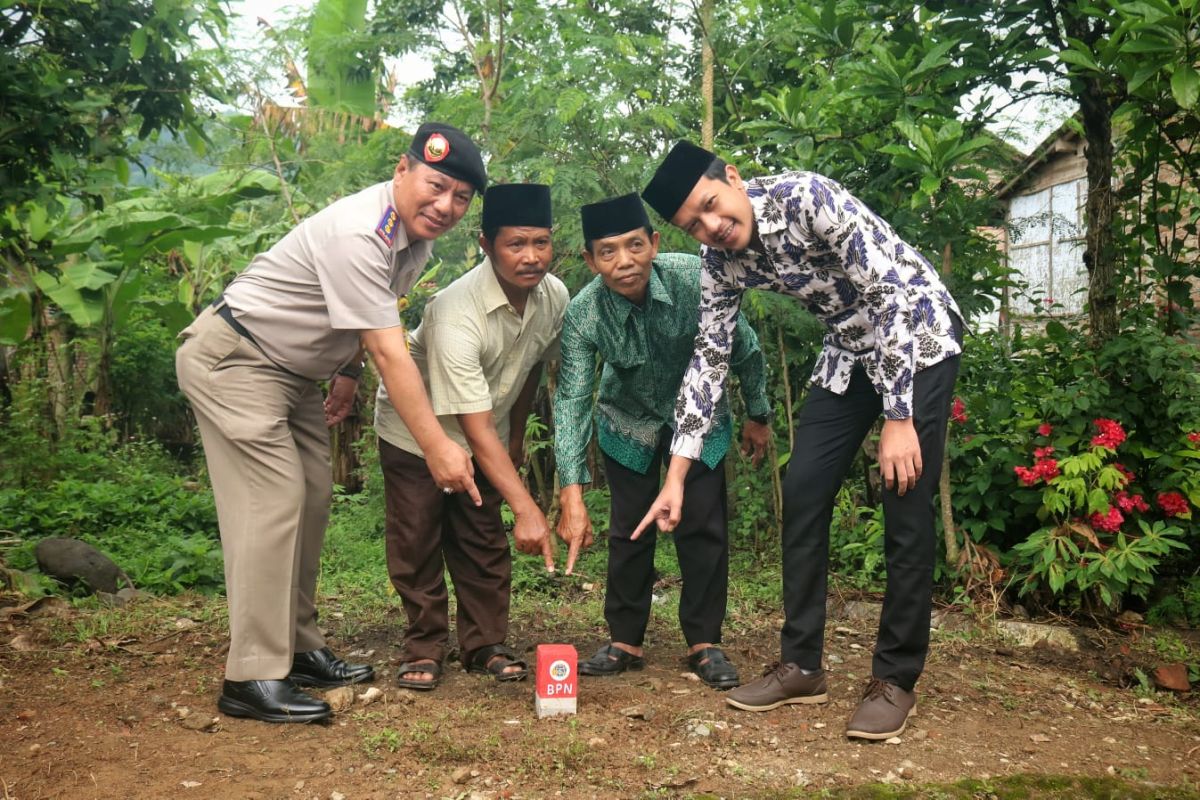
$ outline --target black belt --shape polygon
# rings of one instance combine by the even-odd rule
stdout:
[[[230,308],[225,302],[223,293],[213,301],[212,305],[215,309],[216,314],[222,318],[235,332],[252,343],[257,345],[256,341],[246,328],[239,322],[235,318]]]
[[[225,301],[224,295],[220,294],[212,303],[216,314],[224,320],[233,330],[252,344],[278,369],[292,376],[309,381],[314,379],[303,376],[276,363],[265,352],[249,332],[234,316],[232,311]]]

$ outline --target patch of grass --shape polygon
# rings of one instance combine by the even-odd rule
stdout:
[[[196,627],[211,630],[222,636],[227,630],[227,608],[224,602],[207,596],[185,595],[171,600],[152,598],[138,599],[123,607],[116,608],[103,605],[96,597],[76,598],[70,602],[75,610],[81,612],[50,618],[48,625],[49,636],[57,644],[84,644],[95,641],[114,642],[128,638],[145,641],[174,633],[181,630],[176,624],[177,620],[185,618],[197,623]]]
[[[1185,786],[1172,787],[1143,784],[1113,777],[1097,778],[1077,776],[1014,775],[981,780],[969,779],[949,784],[905,785],[875,784],[857,787],[814,790],[810,788],[767,794],[761,797],[782,800],[786,798],[821,798],[825,800],[1039,800],[1044,797],[1059,800],[1200,800],[1200,790]]]
[[[391,624],[399,603],[387,573],[384,539],[385,513],[383,482],[373,437],[364,437],[359,452],[363,462],[364,490],[356,494],[335,493],[323,549],[318,593],[323,599],[319,606],[324,610],[340,612],[340,627],[344,635],[353,636],[360,629]],[[332,608],[326,599],[335,601]]]
[[[391,728],[384,728],[377,731],[362,734],[363,749],[368,756],[375,757],[382,751],[396,753],[400,748],[402,739],[399,732]]]
[[[553,780],[585,773],[588,767],[589,747],[569,728],[565,736],[559,731],[550,734],[539,731],[529,731],[519,746],[512,750],[521,754],[518,772],[528,776],[536,776],[543,780]]]

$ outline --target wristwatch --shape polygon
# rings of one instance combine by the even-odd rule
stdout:
[[[747,415],[747,419],[761,425],[766,425],[770,419],[770,414],[761,414],[759,415]]]
[[[343,376],[358,380],[360,379],[365,367],[365,362],[361,361],[356,363],[352,361],[344,365],[338,370],[337,374]]]

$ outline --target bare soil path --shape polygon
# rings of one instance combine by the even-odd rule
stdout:
[[[789,706],[763,715],[737,711],[686,675],[678,632],[657,621],[650,632],[647,670],[583,682],[577,717],[539,721],[533,714],[532,683],[498,684],[450,665],[441,687],[427,694],[395,688],[396,631],[385,625],[342,634],[334,623],[332,643],[340,654],[357,653],[376,664],[382,696],[368,704],[358,699],[327,725],[270,725],[220,716],[214,707],[222,666],[223,630],[212,601],[141,601],[128,612],[79,611],[54,605],[0,618],[0,798],[289,798],[320,800],[383,798],[570,798],[847,796],[856,789],[882,783],[914,797],[936,796],[929,786],[976,778],[981,790],[961,796],[997,797],[987,784],[1011,776],[1068,776],[1072,790],[1034,790],[1024,796],[1078,796],[1085,779],[1114,779],[1088,796],[1193,797],[1200,782],[1200,704],[1195,694],[1141,696],[1104,678],[1120,672],[1121,644],[1078,653],[1011,648],[977,635],[939,634],[919,692],[918,714],[898,742],[866,744],[846,740],[842,731],[870,668],[871,626],[847,620],[830,623],[831,702],[823,706]],[[776,643],[774,619],[728,638],[727,650],[747,680],[773,659]],[[560,615],[553,623],[520,622],[510,643],[522,650],[542,641],[572,641],[586,657],[600,641]],[[155,608],[128,631],[115,622],[142,602]]]

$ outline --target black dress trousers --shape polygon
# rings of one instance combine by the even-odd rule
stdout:
[[[657,528],[651,524],[635,542],[629,538],[658,494],[661,484],[660,473],[663,462],[669,457],[670,429],[666,429],[646,474],[637,473],[605,455],[605,468],[611,496],[608,570],[604,612],[612,640],[641,647],[649,619],[653,586],[657,577],[654,565]],[[697,459],[687,475],[681,521],[673,533],[682,579],[679,613],[680,626],[688,645],[720,642],[727,601],[728,573],[728,540],[726,484],[723,460],[711,469]]]
[[[821,668],[825,621],[830,526],[836,495],[865,436],[882,411],[882,400],[861,366],[855,367],[845,396],[812,386],[796,422],[795,446],[784,481],[783,578],[785,622],[781,632],[781,660],[809,669]],[[902,496],[884,488],[886,591],[873,661],[873,676],[911,691],[923,669],[928,648],[936,538],[933,499],[938,489],[949,415],[960,359],[957,355],[918,372],[914,378],[914,422],[919,438],[923,470],[917,485]]]

